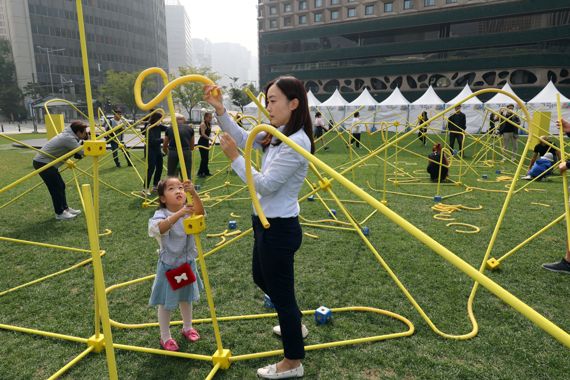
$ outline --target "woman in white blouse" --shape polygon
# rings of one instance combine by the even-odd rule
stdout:
[[[302,233],[298,218],[299,210],[298,195],[308,170],[308,161],[290,147],[269,134],[263,137],[260,133],[253,147],[264,150],[261,171],[253,170],[253,178],[261,206],[270,224],[270,228],[264,229],[257,215],[252,216],[254,235],[252,270],[254,282],[270,297],[277,311],[280,326],[273,327],[274,333],[282,336],[284,351],[284,359],[277,363],[258,369],[258,376],[269,379],[283,379],[303,376],[304,370],[301,361],[305,356],[303,339],[308,333],[307,327],[301,324],[301,313],[296,301],[294,286],[294,255],[301,245]],[[271,124],[305,150],[314,153],[312,125],[305,89],[301,81],[293,77],[288,76],[278,78],[270,82],[265,89],[267,107]],[[223,152],[232,162],[231,166],[241,179],[245,181],[245,159],[239,154],[238,146],[243,148],[249,133],[238,126],[227,113],[223,106],[220,88],[215,86],[204,86],[204,99],[215,108],[220,127],[225,132],[220,141]],[[218,89],[218,96],[211,95],[214,89]]]

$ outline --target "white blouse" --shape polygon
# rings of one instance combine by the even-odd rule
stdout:
[[[253,180],[261,206],[267,218],[285,218],[298,216],[300,209],[298,202],[298,195],[305,179],[308,167],[308,161],[284,142],[276,146],[270,144],[263,154],[261,172],[252,167]],[[223,115],[217,115],[218,122],[222,130],[230,134],[240,148],[244,148],[249,133],[238,126],[225,111]],[[311,141],[302,128],[288,137],[304,149],[310,153]],[[245,159],[240,156],[231,163],[232,168],[245,183]],[[258,134],[253,148],[261,149],[259,142],[263,136]],[[285,126],[281,126],[277,130],[282,131]]]

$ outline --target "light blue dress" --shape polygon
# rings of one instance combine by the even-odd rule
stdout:
[[[194,302],[199,300],[199,293],[203,288],[203,284],[196,265],[197,251],[193,235],[187,235],[184,230],[182,217],[164,234],[160,234],[158,223],[173,214],[165,208],[161,208],[156,211],[152,218],[149,219],[148,228],[149,236],[156,238],[159,244],[159,257],[157,265],[156,276],[152,288],[149,304],[151,306],[163,305],[165,309],[170,310],[177,308],[179,302]],[[197,279],[194,283],[176,290],[173,290],[167,280],[165,274],[167,270],[173,269],[181,265],[186,262],[189,263]]]

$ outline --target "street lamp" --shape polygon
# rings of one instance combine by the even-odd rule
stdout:
[[[36,47],[40,50],[46,52],[47,56],[49,74],[50,78],[51,91],[52,95],[54,92],[53,81],[51,69],[50,57],[50,53],[52,53],[65,50],[65,48],[55,49],[45,48],[38,45]]]
[[[60,74],[61,94],[62,93],[61,97],[64,98],[64,87],[67,85],[72,85],[73,83],[73,79],[67,80]]]

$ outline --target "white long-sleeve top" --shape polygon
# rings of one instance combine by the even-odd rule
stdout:
[[[252,168],[254,183],[261,206],[267,218],[285,218],[297,216],[300,210],[298,202],[298,195],[307,173],[308,163],[306,159],[285,143],[275,146],[270,144],[263,154],[261,172]],[[216,116],[222,131],[229,133],[234,139],[239,147],[244,148],[249,133],[238,126],[225,111],[224,114]],[[310,152],[311,145],[310,140],[302,128],[288,137],[304,149]],[[232,168],[245,183],[245,159],[240,156],[231,163]],[[257,136],[254,148],[261,149],[259,142],[263,136]],[[285,126],[281,126],[277,130],[282,131]]]

